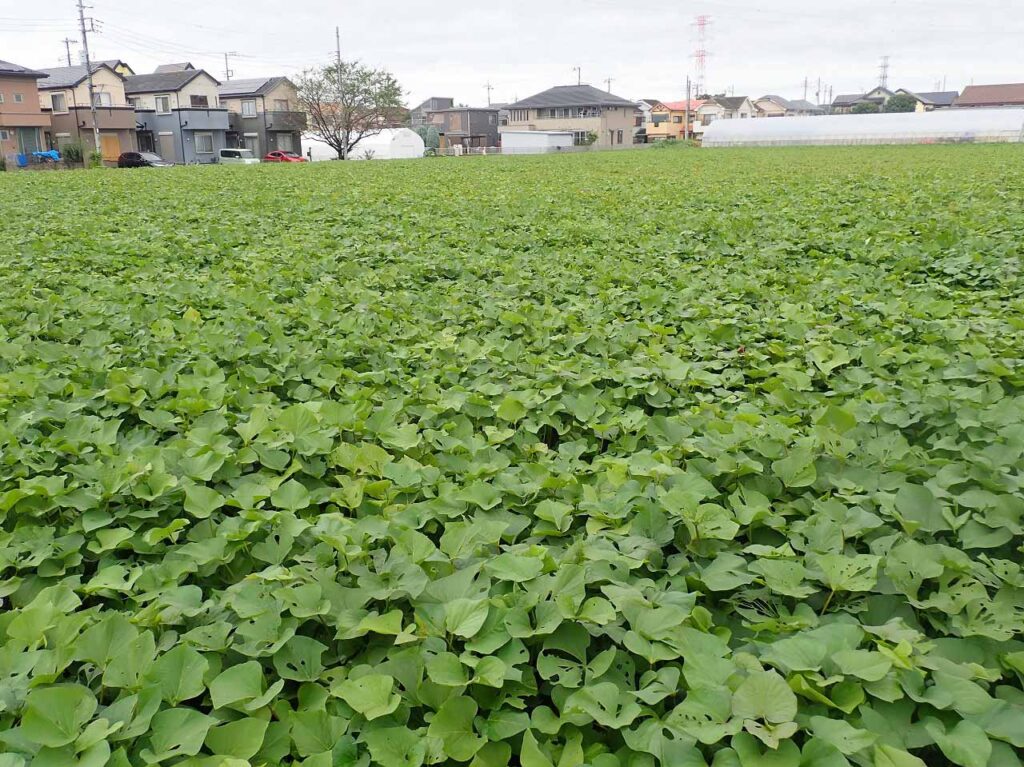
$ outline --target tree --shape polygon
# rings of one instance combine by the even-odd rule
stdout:
[[[889,113],[900,113],[915,112],[917,108],[917,101],[914,97],[907,94],[898,94],[889,98],[883,107],[883,111]]]
[[[347,159],[363,139],[378,133],[392,122],[397,111],[401,109],[402,91],[396,79],[387,71],[366,66],[357,61],[343,61],[338,64],[323,65],[306,71],[297,79],[299,102],[309,118],[309,132],[332,147],[341,159]]]
[[[865,101],[856,103],[852,109],[852,114],[871,114],[878,113],[880,109],[879,105],[872,102]]]
[[[425,146],[427,149],[438,150],[440,147],[440,136],[437,128],[433,125],[427,126],[426,135],[424,139]]]

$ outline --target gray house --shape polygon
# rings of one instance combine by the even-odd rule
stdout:
[[[445,97],[430,97],[416,107],[410,109],[410,125],[414,128],[429,124],[429,113],[451,108],[455,106],[453,98]]]
[[[501,109],[493,107],[485,108],[454,107],[427,112],[427,124],[435,126],[440,134],[445,137],[448,146],[460,145],[465,148],[478,147],[496,147],[500,145],[499,118]]]
[[[218,81],[203,70],[194,69],[190,67],[170,70],[166,67],[152,74],[125,77],[125,93],[130,105],[135,109],[137,141],[140,151],[153,151],[170,161],[178,163],[215,163],[220,149],[227,146],[226,136],[229,126],[228,111],[220,106],[217,93]]]
[[[301,110],[296,86],[285,77],[264,77],[260,78],[233,80],[223,83],[218,90],[220,104],[228,109],[230,125],[227,136],[228,147],[249,148],[258,158],[272,151],[287,151],[301,153],[301,138],[307,124],[307,114]]]

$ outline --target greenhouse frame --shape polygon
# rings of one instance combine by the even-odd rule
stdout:
[[[953,109],[925,112],[766,118],[742,120],[717,120],[709,125],[703,135],[702,146],[711,148],[757,146],[966,143],[1024,142],[1024,108],[986,109]]]

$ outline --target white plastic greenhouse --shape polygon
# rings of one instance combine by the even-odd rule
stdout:
[[[947,109],[921,113],[905,113],[766,118],[739,120],[716,120],[705,129],[702,143],[704,147],[875,144],[898,144],[1024,142],[1024,108],[1002,109]]]

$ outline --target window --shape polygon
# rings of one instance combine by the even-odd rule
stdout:
[[[51,103],[52,111],[56,113],[67,113],[66,98],[64,93],[53,93],[51,96]]]
[[[496,125],[497,120],[497,116],[493,114],[489,114],[489,125],[493,126]]]
[[[243,100],[241,103],[243,117],[256,117],[256,100]]]
[[[112,107],[112,101],[111,94],[108,92],[101,91],[93,93],[94,104],[98,107]]]
[[[3,104],[4,102],[4,96],[2,92],[0,92],[0,104]]]
[[[10,139],[10,134],[8,130],[0,129],[0,141],[6,141]]]
[[[14,103],[23,103],[24,99],[22,93],[14,93]]]
[[[624,138],[624,134],[623,130],[618,130],[617,133],[617,143],[621,145],[623,142]]]
[[[511,122],[527,122],[529,119],[529,110],[523,109],[518,109],[516,110],[512,110],[511,115]]]
[[[674,116],[672,120],[674,124],[682,124],[683,120],[683,116]]]
[[[703,126],[708,126],[714,121],[716,116],[713,114],[705,114],[700,116],[700,121]]]
[[[274,99],[273,103],[275,111],[289,111],[289,101],[286,99]]]
[[[652,113],[651,120],[655,127],[659,126],[663,123],[668,121],[669,115],[665,113]]]
[[[573,131],[573,143],[578,146],[583,145],[589,145],[590,141],[589,131]]]
[[[190,95],[190,106],[193,108],[209,108],[209,100],[207,95]]]
[[[155,107],[157,112],[161,114],[166,114],[171,112],[170,103],[170,96],[165,94],[166,95],[161,95],[155,96]]]
[[[195,150],[197,154],[212,154],[214,151],[212,133],[195,133]]]
[[[141,99],[138,97],[127,97],[128,105],[132,107],[137,110],[141,107]]]
[[[295,151],[293,136],[291,133],[278,133],[276,137],[277,139],[277,147],[279,151],[291,152]]]

